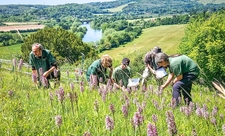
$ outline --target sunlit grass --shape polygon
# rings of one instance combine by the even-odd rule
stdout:
[[[15,44],[17,45],[6,46],[0,47],[0,59],[4,59],[11,60],[17,56],[21,54],[21,44]]]
[[[217,95],[214,91],[202,86],[195,84],[193,85],[192,94],[193,101],[195,105],[189,117],[180,111],[180,107],[185,106],[183,101],[181,106],[174,109],[170,106],[172,94],[171,93],[171,87],[168,87],[162,94],[158,94],[157,86],[153,85],[153,91],[149,88],[143,92],[141,89],[129,93],[126,91],[105,89],[91,90],[84,80],[84,92],[80,92],[80,83],[73,82],[75,87],[73,91],[70,87],[71,81],[64,82],[61,86],[64,91],[64,99],[61,103],[56,95],[59,87],[47,89],[40,88],[36,88],[33,84],[30,76],[21,75],[21,74],[0,69],[0,103],[1,107],[0,112],[2,116],[0,116],[0,135],[47,135],[51,136],[56,135],[82,135],[86,132],[90,132],[91,135],[103,135],[107,136],[116,135],[147,135],[147,125],[151,122],[156,125],[158,131],[158,135],[169,136],[165,113],[168,111],[172,111],[174,115],[177,131],[177,135],[193,135],[193,129],[199,135],[223,135],[222,126],[224,123],[224,109],[225,101]],[[135,112],[139,112],[140,108],[144,108],[142,114],[144,119],[139,128],[133,128],[131,122]],[[204,104],[209,115],[208,118],[200,117],[196,114],[197,105],[202,108]],[[114,128],[111,132],[107,130],[105,120],[106,116],[110,116],[114,121]],[[121,108],[128,102],[129,103],[128,116],[124,117]],[[75,93],[76,91],[77,97],[72,106],[70,98],[68,97],[68,93]],[[62,123],[59,128],[55,121],[57,115],[62,116]],[[114,105],[115,112],[113,115],[109,108],[110,104]],[[152,119],[152,115],[157,115],[158,120],[154,123]],[[216,125],[212,124],[211,120],[214,116],[216,120]],[[219,109],[214,115],[213,110],[215,107]],[[104,101],[103,95],[106,90],[106,96]],[[97,111],[94,103],[97,101]],[[51,101],[50,93],[52,93],[52,99]],[[66,77],[65,75],[61,77]]]
[[[113,57],[113,59],[117,60],[121,60],[123,56],[127,54],[131,54],[135,51],[147,53],[151,49],[155,46],[158,46],[162,48],[163,52],[167,53],[168,54],[173,54],[177,53],[177,48],[180,43],[181,40],[184,35],[184,30],[186,26],[187,25],[164,25],[166,26],[151,27],[153,28],[144,29],[142,34],[137,38],[131,42],[128,43],[124,45],[122,45],[118,48],[114,48],[110,50],[105,51],[99,54],[99,56],[103,55],[104,54],[108,54]]]
[[[108,10],[110,12],[121,12],[124,7],[128,6],[129,2],[128,4],[126,4],[119,6],[115,8],[104,9],[104,10]]]
[[[199,0],[198,2],[203,4],[206,5],[208,3],[218,4],[225,3],[225,1],[223,0]]]

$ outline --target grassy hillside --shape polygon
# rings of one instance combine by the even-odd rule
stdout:
[[[121,12],[123,8],[127,6],[129,4],[126,4],[119,6],[115,8],[104,9],[107,10],[111,12]]]
[[[0,59],[12,59],[17,55],[21,54],[21,44],[15,44],[17,45],[9,46],[0,47]]]
[[[116,60],[121,59],[122,57],[122,55],[124,55],[132,53],[136,50],[140,51],[141,52],[147,52],[152,48],[155,46],[158,46],[162,48],[164,52],[168,53],[169,54],[173,54],[177,52],[177,50],[176,50],[179,44],[181,39],[184,35],[184,30],[186,25],[169,25],[165,26],[154,27],[146,29],[143,30],[143,34],[140,35],[140,37],[131,42],[126,44],[123,46],[111,50],[105,51],[98,55],[100,56],[104,54],[108,54],[114,58]]]
[[[225,3],[225,1],[223,0],[199,0],[198,2],[203,4],[206,5],[208,3],[218,4]]]

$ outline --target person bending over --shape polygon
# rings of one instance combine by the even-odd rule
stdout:
[[[145,68],[145,69],[142,76],[142,86],[145,82],[146,78],[150,76],[151,74],[155,75],[155,70],[159,69],[158,68],[157,64],[155,62],[155,55],[158,53],[162,52],[160,47],[154,47],[152,50],[147,53],[146,54],[144,58]],[[160,81],[157,83],[160,84]],[[150,72],[152,73],[149,73]]]
[[[32,46],[32,50],[30,54],[29,55],[29,64],[31,65],[32,69],[32,76],[33,78],[37,78],[39,80],[33,79],[33,80],[36,86],[38,80],[39,82],[40,87],[42,85],[46,87],[49,87],[49,79],[51,78],[51,74],[57,67],[56,61],[55,59],[49,50],[45,49],[44,48],[40,43],[34,43]]]
[[[172,92],[172,97],[176,99],[177,106],[179,104],[179,100],[177,99],[181,96],[181,92],[182,94],[186,104],[189,104],[192,100],[191,93],[192,85],[193,81],[197,78],[200,72],[200,71],[197,65],[192,59],[185,55],[176,55],[169,57],[167,54],[163,53],[157,53],[155,57],[155,62],[160,66],[165,67],[169,67],[169,68],[170,73],[166,81],[162,86],[161,84],[161,89],[165,89],[170,83],[172,83],[173,93]]]
[[[104,55],[100,58],[102,59],[95,60],[88,68],[86,74],[86,78],[88,82],[95,85],[99,85],[99,82],[106,84],[107,82],[108,77],[111,80],[113,70],[112,63],[112,58],[108,55]],[[109,77],[107,74],[107,70],[109,67]]]

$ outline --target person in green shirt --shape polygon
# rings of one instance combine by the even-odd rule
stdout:
[[[49,83],[48,79],[50,79],[51,74],[57,67],[56,61],[55,59],[49,50],[45,49],[44,48],[40,43],[34,43],[32,46],[32,50],[30,54],[29,55],[29,64],[31,65],[32,69],[32,77],[35,84],[36,86],[37,84],[37,80],[35,79],[38,79],[39,83],[39,85],[42,85],[46,87],[49,87]]]
[[[104,84],[107,83],[107,79],[108,77],[111,81],[112,83],[112,78],[111,80],[113,70],[112,63],[112,58],[108,55],[104,55],[100,58],[102,59],[95,60],[88,68],[86,74],[86,78],[89,83],[93,85],[99,85],[99,82],[104,83]],[[107,75],[107,71],[108,67],[110,71],[109,72],[109,76]]]
[[[165,89],[172,81],[173,91],[173,98],[177,99],[176,100],[177,106],[179,103],[179,97],[181,96],[181,92],[182,94],[186,104],[189,104],[192,100],[191,93],[192,85],[193,81],[197,78],[200,72],[200,71],[197,65],[192,59],[185,55],[178,55],[170,56],[170,57],[164,53],[157,53],[155,57],[155,62],[160,66],[165,67],[169,67],[170,74],[169,75],[166,82],[161,86],[161,89]]]
[[[122,61],[121,65],[115,68],[113,72],[112,78],[116,87],[118,88],[122,88],[123,86],[127,87],[128,83],[128,79],[130,78],[131,74],[129,64],[130,64],[130,60],[128,58],[124,58]]]

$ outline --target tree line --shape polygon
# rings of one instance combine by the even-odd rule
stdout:
[[[34,21],[49,20],[53,19],[55,20],[63,18],[67,16],[71,16],[75,18],[86,19],[95,18],[97,14],[103,15],[118,16],[123,17],[127,19],[131,19],[155,17],[159,17],[163,15],[177,15],[191,13],[193,14],[199,12],[207,11],[214,12],[225,7],[224,3],[219,4],[215,4],[209,3],[205,6],[197,1],[185,0],[172,0],[168,1],[162,0],[116,0],[118,1],[106,2],[102,2],[81,4],[71,3],[73,4],[58,5],[54,6],[46,5],[0,5],[0,20],[3,22],[15,22]],[[114,8],[125,4],[128,4],[119,12],[110,12],[107,8]]]

